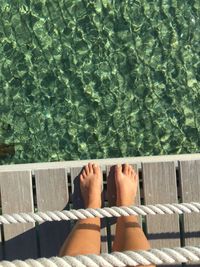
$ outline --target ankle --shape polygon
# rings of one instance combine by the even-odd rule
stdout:
[[[119,206],[131,206],[135,204],[135,199],[133,200],[130,198],[123,198],[117,197],[116,205]]]
[[[90,202],[86,205],[85,206],[86,210],[88,208],[98,209],[96,208],[101,208],[101,203],[96,201],[91,201],[93,202]]]

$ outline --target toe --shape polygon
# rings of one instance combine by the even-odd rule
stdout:
[[[134,179],[136,182],[138,179],[138,175],[134,169],[131,170],[131,175]]]
[[[139,178],[137,173],[136,172],[135,174],[134,178],[135,176],[135,180],[138,184]]]
[[[88,164],[89,172],[92,173],[93,173],[93,164],[91,163]]]
[[[82,183],[83,179],[84,181],[83,174],[80,174],[80,180]]]
[[[119,164],[115,166],[115,174],[119,175],[120,174],[122,173],[122,166],[123,165]]]
[[[82,172],[82,174],[81,174],[84,180],[85,177],[86,179],[87,174],[86,171],[86,167]]]
[[[132,171],[134,175],[137,175],[137,173],[133,167],[132,170]]]
[[[131,175],[132,167],[131,165],[128,165],[128,175],[130,176]]]
[[[93,172],[98,175],[100,175],[100,169],[99,165],[95,164],[92,164]]]
[[[123,173],[126,175],[130,174],[129,173],[129,165],[128,164],[124,164],[123,167]]]
[[[89,169],[89,165],[86,165],[84,169],[87,176],[89,174],[90,170]]]

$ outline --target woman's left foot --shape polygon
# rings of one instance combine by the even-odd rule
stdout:
[[[80,175],[80,187],[85,206],[85,208],[100,208],[101,206],[101,200],[102,180],[102,175],[99,165],[90,163],[86,166],[85,166]]]

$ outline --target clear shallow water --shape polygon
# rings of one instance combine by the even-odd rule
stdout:
[[[33,0],[13,1],[3,0],[0,6],[0,110],[0,163],[16,163],[130,156],[187,153],[200,152],[200,83],[200,0],[186,1],[150,1],[144,0],[130,1],[81,1],[75,0],[61,1]]]

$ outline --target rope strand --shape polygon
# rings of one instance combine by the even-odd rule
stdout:
[[[200,212],[200,202],[192,202],[190,203],[186,203],[176,204],[178,203],[170,204],[164,204],[148,205],[146,206],[142,205],[138,206],[122,207],[108,207],[95,209],[89,208],[91,209],[85,209],[57,211],[51,211],[32,213],[22,213],[6,214],[0,215],[0,224],[11,224],[37,222],[41,223],[47,221],[75,220],[82,219],[98,217],[100,218],[109,217],[115,217],[135,215],[137,216],[140,215],[144,216],[148,215],[152,215],[161,214],[161,215],[168,214],[179,214],[195,212],[198,213]]]
[[[0,267],[50,267],[69,267],[73,266],[82,267],[95,267],[99,266],[106,267],[122,267],[129,266],[148,265],[152,264],[156,265],[169,264],[183,263],[196,262],[200,261],[200,247],[195,247],[190,246],[186,247],[168,248],[157,249],[153,249],[146,251],[143,250],[139,251],[114,252],[110,254],[106,253],[103,253],[99,255],[80,255],[75,257],[67,256],[61,258],[59,257],[45,258],[35,259],[37,260],[32,259],[24,260],[26,261],[16,260],[11,262],[5,261],[0,262]]]

